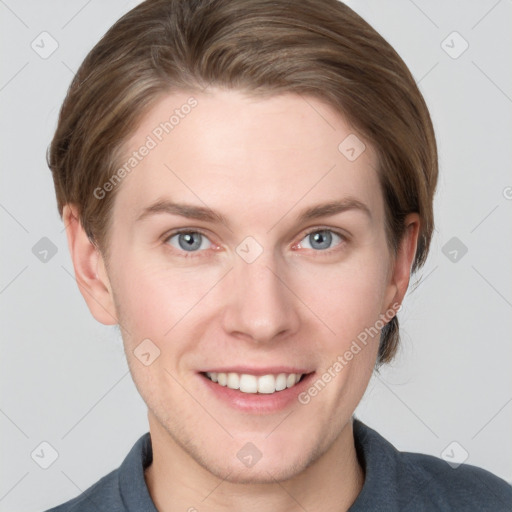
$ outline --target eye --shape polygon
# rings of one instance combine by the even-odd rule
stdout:
[[[211,243],[205,235],[197,231],[180,231],[170,235],[165,241],[176,249],[188,252],[197,252],[211,247]]]
[[[316,230],[309,232],[301,241],[299,244],[302,248],[311,249],[322,251],[328,249],[332,247],[333,242],[338,242],[334,244],[339,246],[339,243],[343,241],[345,237],[331,230],[327,229]]]

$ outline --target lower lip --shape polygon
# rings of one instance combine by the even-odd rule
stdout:
[[[315,372],[313,372],[304,376],[301,381],[290,388],[270,394],[260,393],[246,393],[223,386],[213,382],[209,378],[202,374],[198,374],[209,390],[217,397],[232,407],[241,411],[251,413],[270,413],[279,411],[285,409],[298,400],[298,395],[306,389],[310,384]]]

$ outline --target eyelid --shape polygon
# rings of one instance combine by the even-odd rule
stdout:
[[[327,226],[315,226],[311,228],[307,228],[303,235],[301,239],[310,234],[313,233],[321,231],[328,231],[332,232],[336,234],[342,238],[348,240],[348,235],[341,231],[331,227]]]
[[[199,233],[207,238],[211,241],[209,236],[206,232],[199,228],[176,228],[178,229],[171,230],[167,232],[161,237],[164,243],[165,242],[166,242],[171,238],[176,235],[181,234],[195,233]]]

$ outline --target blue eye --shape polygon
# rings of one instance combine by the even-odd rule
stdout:
[[[300,244],[303,248],[309,248],[317,250],[323,250],[331,248],[331,244],[338,239],[338,244],[342,241],[342,237],[334,232],[330,230],[317,230],[309,233],[304,237]],[[309,246],[304,246],[304,240]]]
[[[181,249],[187,252],[196,252],[202,249],[206,249],[210,247],[211,243],[206,236],[199,232],[195,231],[185,231],[181,232],[178,232],[170,236],[166,241],[171,245],[177,249]]]
[[[213,245],[206,235],[198,231],[186,230],[182,230],[171,234],[166,238],[165,243],[169,244],[180,252],[191,253],[198,253],[206,249],[212,248]],[[343,243],[345,237],[329,229],[317,229],[310,232],[303,238],[299,244],[301,248],[312,249],[316,251],[325,251]]]

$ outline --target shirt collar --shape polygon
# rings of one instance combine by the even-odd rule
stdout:
[[[139,438],[125,459],[120,467],[119,476],[119,481],[120,493],[126,510],[130,512],[139,512],[143,510],[146,512],[158,512],[151,498],[144,476],[144,471],[151,463],[153,458],[152,453],[152,447],[150,433],[148,432]]]

